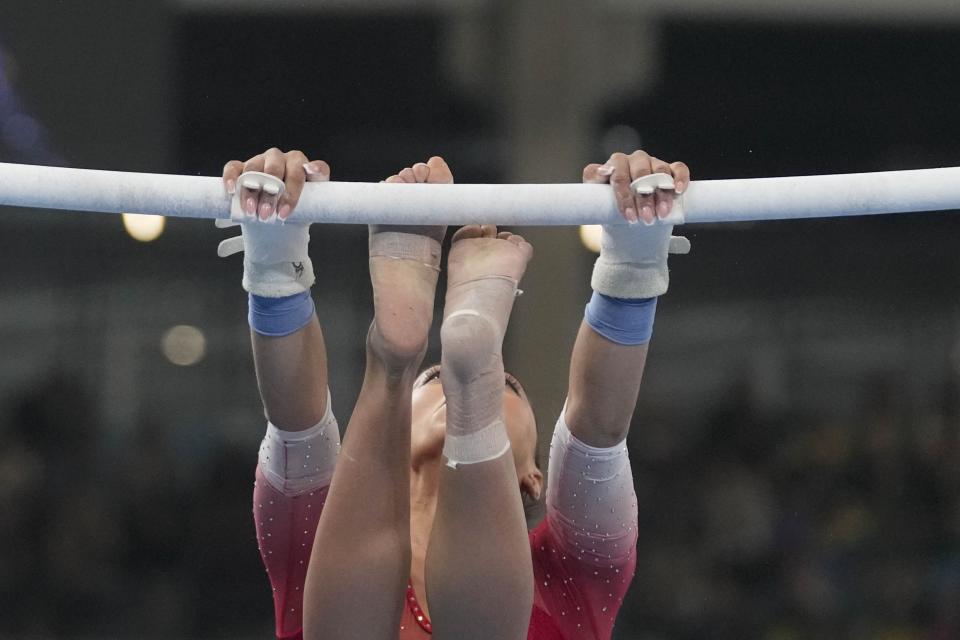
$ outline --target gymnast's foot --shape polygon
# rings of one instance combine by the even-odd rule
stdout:
[[[374,353],[389,367],[405,368],[418,366],[426,347],[431,324],[441,255],[441,244],[446,231],[446,226],[371,225],[370,230],[370,271],[374,297],[375,317],[369,335],[369,344]],[[387,179],[391,183],[449,183],[453,181],[450,170],[441,158],[433,157],[427,164],[419,163]]]
[[[517,292],[517,288],[533,252],[532,246],[520,236],[507,232],[498,232],[494,225],[472,225],[461,228],[454,236],[448,261],[448,288],[444,312],[445,326],[454,318],[478,317],[489,323],[494,332],[494,347],[499,351]]]

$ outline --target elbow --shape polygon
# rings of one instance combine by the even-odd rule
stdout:
[[[592,447],[609,448],[621,444],[626,438],[630,430],[631,415],[622,415],[618,412],[602,407],[593,407],[574,402],[569,399],[564,417],[567,425],[572,434],[579,440]]]
[[[602,448],[612,448],[621,444],[627,437],[629,430],[628,428],[619,429],[613,428],[591,428],[581,432],[575,431],[571,426],[571,432],[580,440],[591,447]]]

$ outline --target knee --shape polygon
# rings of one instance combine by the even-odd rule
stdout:
[[[444,321],[441,330],[442,360],[442,376],[460,382],[466,382],[476,377],[490,367],[491,363],[499,354],[500,346],[495,328],[489,319],[479,314],[470,313],[451,316]]]

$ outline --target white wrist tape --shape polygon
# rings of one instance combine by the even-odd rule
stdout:
[[[664,225],[647,227],[638,225],[616,226],[604,226],[601,239],[601,253],[594,266],[591,282],[592,288],[599,293],[616,298],[649,298],[659,296],[667,291],[669,280],[667,261],[668,244],[672,226]]]
[[[255,223],[242,224],[244,247],[244,264],[243,287],[249,292],[266,297],[283,297],[309,290],[315,280],[312,262],[308,254],[309,236],[309,226],[296,224],[266,225]]]
[[[256,295],[267,297],[283,297],[300,293],[309,289],[315,281],[312,263],[308,255],[309,235],[309,225],[292,222],[278,223],[274,221],[261,222],[256,218],[248,219],[243,222],[216,221],[219,227],[241,226],[241,235],[221,242],[218,248],[218,256],[223,257],[244,251],[244,272],[242,284],[245,290]],[[243,174],[238,181],[239,185],[248,186],[243,179],[250,174]]]
[[[465,433],[454,433],[448,428],[445,438],[443,453],[447,460],[446,465],[454,469],[463,464],[474,464],[484,462],[498,458],[506,453],[511,448],[504,423],[498,419],[487,426],[477,431]]]
[[[658,224],[653,226],[631,225],[605,225],[601,237],[601,253],[595,264],[590,284],[596,292],[612,297],[632,299],[656,297],[666,292],[669,284],[667,258],[669,253],[686,254],[691,249],[687,238],[671,236],[673,226],[668,224]]]
[[[637,225],[604,225],[601,239],[601,254],[595,264],[591,281],[592,288],[597,292],[610,297],[631,299],[656,297],[666,292],[669,285],[669,274],[667,264],[668,253],[685,254],[691,249],[687,238],[670,236],[675,222],[679,224],[684,221],[681,196],[676,196],[669,216],[656,222],[653,226]],[[665,174],[656,173],[634,180],[630,186],[635,195],[650,196],[658,189],[674,189],[673,177]]]

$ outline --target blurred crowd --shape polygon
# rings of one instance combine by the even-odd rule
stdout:
[[[638,574],[633,590],[634,606],[621,617],[626,638],[760,638],[772,640],[827,638],[899,640],[960,638],[960,408],[954,385],[948,384],[939,406],[909,414],[897,408],[895,383],[869,379],[864,385],[862,409],[854,416],[757,415],[735,391],[694,438],[669,435],[669,426],[661,428],[658,447],[632,447],[641,511]]]
[[[269,587],[260,564],[249,509],[256,452],[232,447],[227,442],[209,452],[184,452],[164,424],[138,424],[126,438],[108,437],[99,430],[88,387],[76,377],[58,372],[31,388],[3,410],[0,428],[0,530],[5,543],[0,546],[0,637],[270,637],[272,606]]]
[[[668,416],[638,416],[630,446],[641,509],[638,574],[621,615],[616,637],[651,640],[848,638],[946,640],[960,635],[960,403],[952,384],[939,405],[908,416],[896,407],[892,385],[870,381],[858,417],[758,416],[735,390],[707,421],[693,429],[674,429]],[[194,452],[171,439],[163,424],[140,424],[122,439],[102,434],[84,381],[61,372],[28,389],[0,413],[0,531],[0,637],[271,637],[270,591],[257,555],[249,506],[255,452],[224,445],[207,453]]]

